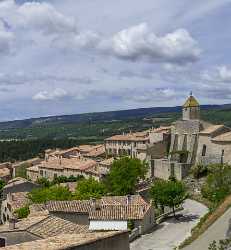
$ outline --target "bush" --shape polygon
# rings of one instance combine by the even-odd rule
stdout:
[[[27,206],[20,208],[16,210],[15,209],[15,214],[16,214],[18,219],[20,219],[27,218],[30,212],[29,207],[30,206]]]
[[[206,182],[202,188],[202,196],[215,203],[218,203],[223,200],[226,196],[230,194],[231,190],[231,170],[230,166],[221,164],[217,164],[213,165],[210,165],[209,168],[210,173],[207,177]]]
[[[207,175],[208,171],[208,170],[207,166],[200,164],[193,166],[192,170],[191,168],[191,173],[192,173],[194,178],[198,179],[202,177]]]

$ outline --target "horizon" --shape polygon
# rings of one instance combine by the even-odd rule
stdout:
[[[220,105],[224,103],[230,103],[231,93],[231,62],[227,52],[230,48],[230,36],[227,32],[223,20],[231,21],[231,0],[193,1],[187,0],[183,3],[176,0],[171,1],[163,0],[152,1],[148,0],[141,2],[129,0],[125,2],[121,0],[116,2],[105,0],[86,1],[76,0],[2,0],[0,4],[0,55],[1,59],[0,82],[0,121],[7,121],[29,119],[36,117],[42,117],[101,112],[105,112],[109,110],[127,110],[141,108],[175,106],[182,104],[191,89],[201,103]]]
[[[4,123],[20,121],[35,119],[41,119],[59,117],[64,116],[73,116],[78,115],[91,114],[115,112],[129,111],[143,109],[152,109],[171,108],[180,108],[183,106],[181,105],[178,105],[174,106],[160,106],[146,107],[142,107],[127,109],[109,110],[103,111],[87,112],[81,113],[63,114],[52,115],[37,117],[31,117],[19,119],[11,120],[0,120],[0,123]],[[220,106],[231,105],[231,103],[225,103],[223,104],[200,104],[200,107],[209,106]]]

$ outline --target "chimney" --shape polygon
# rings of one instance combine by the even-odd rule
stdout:
[[[91,203],[92,209],[93,211],[100,210],[101,206],[100,205],[100,200],[98,200],[95,198],[91,198]]]
[[[9,220],[9,229],[12,230],[16,229],[16,219],[13,217],[12,216]]]
[[[96,209],[96,199],[95,198],[91,198],[91,202],[92,210],[95,211]]]
[[[131,195],[128,194],[126,199],[126,203],[127,205],[131,205]]]

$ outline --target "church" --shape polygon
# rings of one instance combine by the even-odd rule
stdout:
[[[224,163],[231,164],[231,128],[221,125],[214,125],[200,119],[200,107],[199,103],[191,93],[182,108],[182,118],[171,125],[170,146],[167,157],[160,159],[151,159],[151,165],[153,176],[158,178],[167,179],[172,176],[175,176],[179,181],[189,174],[190,169],[193,165],[200,164],[207,165],[213,163]]]

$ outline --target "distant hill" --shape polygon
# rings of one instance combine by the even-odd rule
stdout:
[[[35,118],[28,119],[22,120],[17,120],[4,122],[0,122],[0,130],[11,129],[15,129],[35,127],[43,125],[66,124],[74,124],[91,122],[110,121],[121,121],[129,119],[146,118],[155,115],[169,113],[177,113],[181,111],[180,105],[175,107],[159,107],[143,108],[127,110],[112,111],[104,112],[89,113],[68,115],[55,116]],[[231,104],[227,104],[223,105],[202,105],[201,108],[203,110],[208,110],[227,109],[231,108]]]

